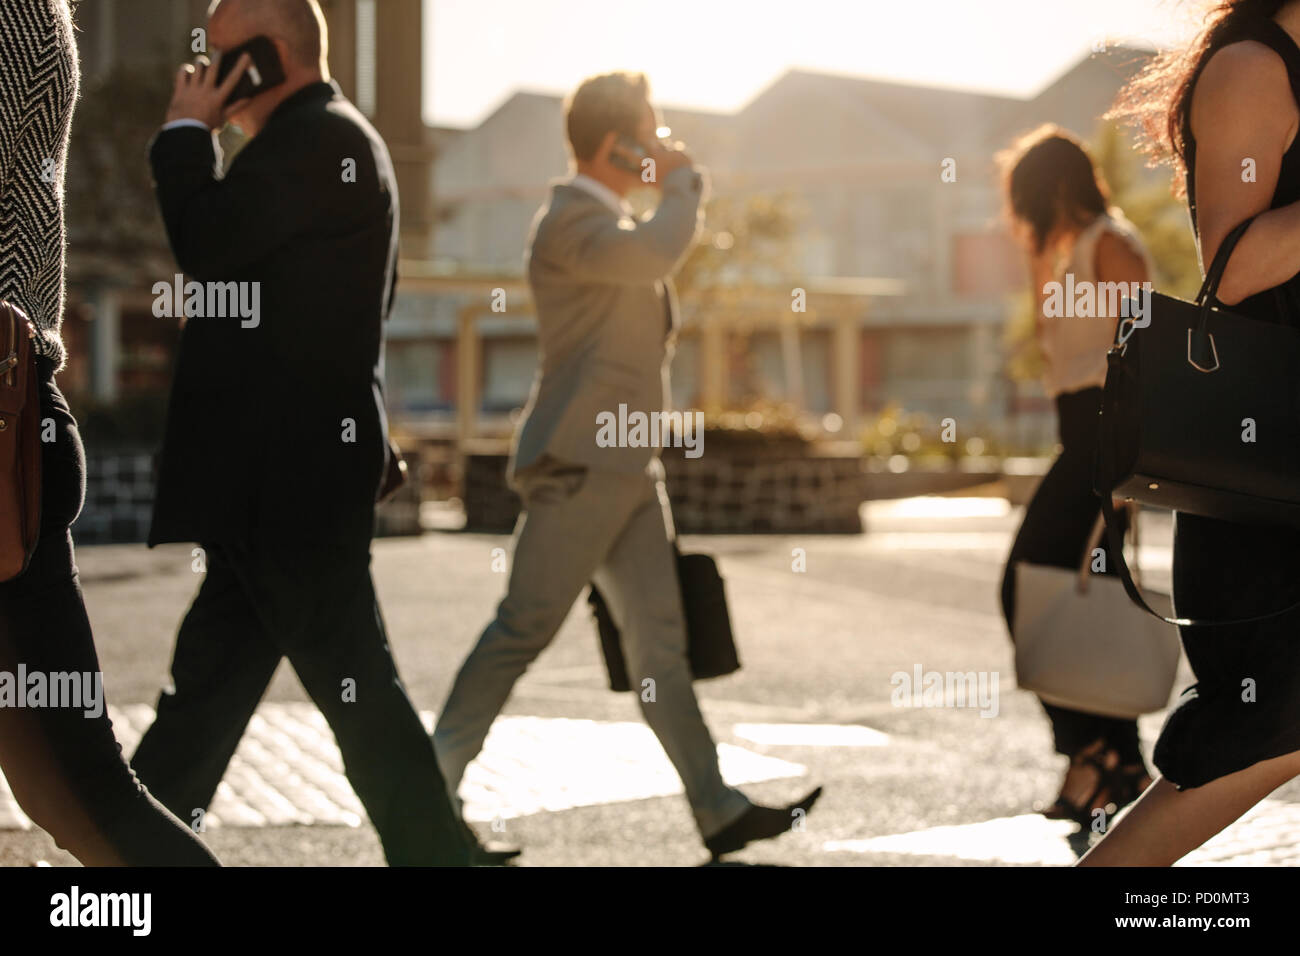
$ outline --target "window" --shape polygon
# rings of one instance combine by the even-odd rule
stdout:
[[[483,339],[483,379],[481,409],[489,413],[507,412],[523,406],[528,398],[538,362],[537,341],[532,337],[502,337],[494,339],[488,338]]]
[[[442,376],[447,356],[448,344],[445,340],[427,339],[388,341],[386,361],[387,397],[390,408],[404,412],[444,411],[452,408],[452,403],[445,397],[447,386]]]

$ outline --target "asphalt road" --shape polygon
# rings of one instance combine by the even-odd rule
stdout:
[[[1025,814],[1054,796],[1064,760],[1054,754],[1036,699],[1014,687],[1011,651],[996,602],[1001,566],[1019,515],[999,499],[915,499],[870,507],[867,534],[850,536],[767,536],[684,538],[684,550],[707,550],[718,557],[727,585],[744,665],[740,674],[696,686],[717,739],[804,766],[807,774],[745,787],[752,798],[776,803],[792,799],[817,782],[826,790],[803,829],[734,856],[736,863],[788,865],[869,865],[979,862],[949,857],[826,848],[828,844]],[[433,532],[420,538],[380,541],[374,548],[375,576],[398,663],[417,707],[437,711],[461,662],[501,595],[506,576],[492,570],[493,549],[508,547],[508,537]],[[80,550],[79,561],[111,703],[152,703],[165,682],[174,632],[198,582],[187,548],[100,547]],[[510,819],[502,836],[527,847],[521,865],[694,865],[706,858],[681,795],[580,807]],[[605,690],[593,624],[581,599],[554,642],[516,689],[506,714],[637,721],[634,699]],[[312,827],[213,829],[206,838],[225,862],[238,865],[383,865],[378,843],[369,827]],[[998,680],[995,716],[982,716],[979,708],[898,706],[893,698],[900,674],[910,675],[922,671],[981,672]],[[740,739],[735,727],[751,724],[866,726],[889,736],[883,746],[844,746],[806,740],[791,744]],[[0,831],[0,865],[70,861],[37,831]],[[1168,523],[1156,520],[1145,531],[1152,585],[1167,577]],[[266,696],[269,701],[307,700],[291,670],[283,665]],[[1147,752],[1162,721],[1157,713],[1141,722]],[[794,571],[796,548],[806,554],[806,571]]]

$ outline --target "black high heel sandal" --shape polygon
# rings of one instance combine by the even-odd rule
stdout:
[[[1097,783],[1086,800],[1078,804],[1068,800],[1062,791],[1053,805],[1041,813],[1047,819],[1068,819],[1085,828],[1090,827],[1097,809],[1103,810],[1108,821],[1138,798],[1152,782],[1146,767],[1142,764],[1107,766],[1106,758],[1117,752],[1102,749],[1093,751],[1083,751],[1071,758],[1071,769],[1090,767],[1097,774]],[[1099,803],[1103,795],[1107,798],[1104,803]]]

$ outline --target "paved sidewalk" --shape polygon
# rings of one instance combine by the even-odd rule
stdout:
[[[467,819],[499,830],[509,819],[582,807],[680,795],[681,784],[650,730],[640,723],[506,716],[495,722],[482,755],[469,767],[461,791]],[[201,832],[224,827],[363,826],[366,817],[343,774],[341,758],[322,715],[307,703],[266,704],[258,708],[209,812],[189,820]],[[1023,815],[869,838],[825,841],[822,851],[1024,865],[1071,865],[1080,847],[1073,823]],[[1179,863],[1185,866],[1295,865],[1300,862],[1300,804],[1268,799],[1231,828]],[[771,746],[890,747],[889,736],[862,726],[791,724],[737,724],[732,735]],[[803,765],[724,743],[718,747],[724,778],[734,786],[807,775]],[[135,705],[110,713],[128,753],[154,717],[151,707]],[[32,828],[0,775],[0,830]],[[435,715],[424,711],[422,718],[431,729]]]
[[[696,685],[728,780],[768,803],[788,800],[819,782],[827,791],[803,830],[739,853],[739,862],[803,865],[1069,865],[1088,844],[1071,824],[1044,820],[1032,810],[1054,796],[1064,759],[1052,754],[1045,721],[1034,698],[1015,689],[1010,649],[996,604],[997,579],[1018,515],[998,499],[916,499],[870,506],[865,536],[687,538],[684,548],[714,552],[726,579],[744,667],[738,675]],[[523,678],[462,786],[468,815],[485,833],[495,830],[526,844],[522,865],[693,864],[704,857],[676,777],[631,697],[608,692],[589,614],[580,601],[554,643]],[[381,864],[376,841],[346,780],[329,730],[287,668],[282,668],[257,713],[204,824],[208,839],[227,863]],[[510,546],[506,537],[442,533],[376,544],[375,575],[402,675],[427,724],[504,587],[504,575],[493,571],[494,549]],[[152,703],[163,684],[175,628],[197,584],[189,548],[89,548],[78,553],[115,721],[128,754],[152,716]],[[1300,862],[1300,785],[1291,783],[1185,861],[1183,865],[1294,865]],[[980,673],[996,679],[993,714],[971,708],[902,706],[895,685],[916,669]],[[26,822],[0,784],[0,862],[71,862]],[[1153,586],[1168,580],[1168,526],[1155,520],[1146,531],[1143,562]],[[1139,721],[1148,753],[1164,714]]]
[[[461,791],[469,821],[486,823],[578,807],[677,795],[683,791],[679,779],[650,730],[642,723],[507,716],[494,723],[483,753],[468,769]],[[286,826],[361,826],[366,816],[344,775],[341,757],[323,716],[308,703],[267,703],[258,709],[217,793],[210,811],[186,821],[204,828]],[[724,777],[734,786],[805,775],[805,766],[724,743],[718,748]],[[153,718],[153,710],[144,704],[109,711],[124,747],[130,753]],[[0,775],[0,830],[31,828]],[[426,711],[420,716],[431,730],[435,714]]]

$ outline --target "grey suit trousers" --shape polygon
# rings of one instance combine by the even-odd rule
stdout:
[[[630,680],[638,691],[646,678],[654,680],[654,701],[638,692],[642,712],[681,778],[699,830],[708,838],[743,814],[751,805],[744,795],[724,783],[719,768],[716,747],[699,709],[688,663],[683,612],[672,545],[672,520],[659,461],[655,458],[643,474],[596,470],[546,456],[515,477],[526,508],[519,523],[507,594],[459,672],[435,729],[433,744],[453,798],[466,767],[478,755],[492,723],[508,699],[515,682],[553,638],[588,581],[597,583],[621,632]]]

